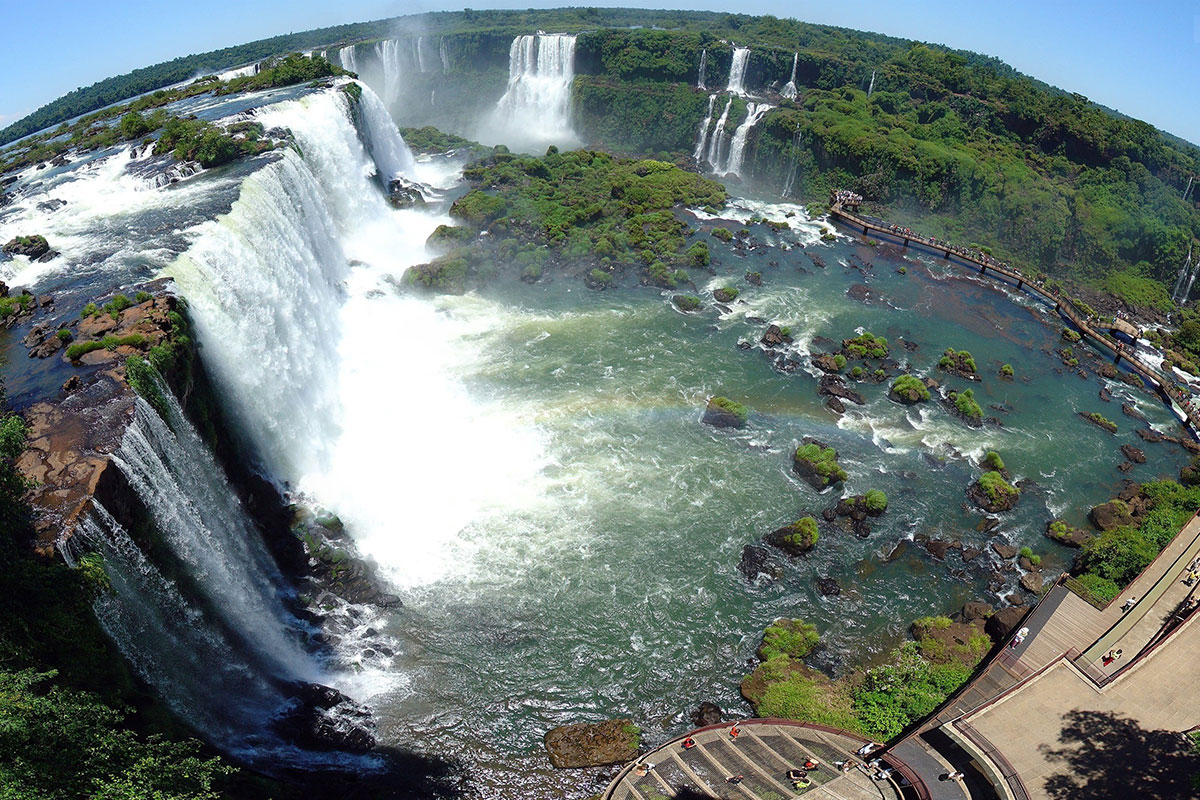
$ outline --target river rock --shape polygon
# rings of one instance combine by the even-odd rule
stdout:
[[[1139,412],[1132,404],[1126,403],[1122,405],[1122,413],[1126,416],[1136,419],[1145,420],[1145,416]]]
[[[552,764],[556,769],[577,768],[627,763],[637,757],[641,731],[627,718],[618,718],[595,724],[580,723],[553,728],[544,735],[544,744]]]
[[[811,359],[814,366],[826,373],[837,373],[840,369],[833,354],[822,353],[813,355]]]
[[[1026,614],[1027,608],[1023,606],[1012,606],[1000,609],[990,616],[985,623],[985,631],[992,638],[993,642],[998,644],[1008,639],[1009,635],[1015,630]]]
[[[1111,402],[1112,397],[1106,388],[1102,387],[1099,391],[1099,398],[1103,401],[1107,402]]]
[[[831,396],[827,398],[825,406],[832,411],[838,414],[841,414],[845,412],[846,408],[844,404],[839,398]]]
[[[723,718],[723,713],[720,707],[714,703],[705,701],[700,703],[699,707],[692,715],[691,720],[694,728],[699,728],[719,724]]]
[[[719,303],[727,304],[732,302],[737,296],[736,290],[726,287],[717,288],[713,293],[714,299]]]
[[[746,272],[745,277],[747,283],[753,286],[763,286],[762,275],[760,272]]]
[[[738,569],[748,581],[755,582],[761,574],[772,581],[780,579],[783,575],[783,568],[767,548],[760,545],[747,544],[743,549]]]
[[[1144,464],[1146,461],[1146,457],[1143,451],[1138,448],[1128,444],[1125,444],[1120,447],[1122,453],[1128,461],[1138,464]]]
[[[1092,533],[1076,528],[1062,520],[1053,520],[1047,524],[1046,537],[1066,546],[1079,548],[1092,538]]]
[[[1020,492],[1001,492],[997,498],[993,499],[982,486],[980,482],[977,480],[968,487],[966,494],[972,503],[990,513],[998,513],[1008,511],[1015,507],[1020,497]]]
[[[869,287],[863,284],[853,284],[847,291],[847,296],[856,301],[869,305],[874,304],[881,300],[881,296]]]
[[[388,201],[394,208],[401,209],[413,207],[424,207],[426,201],[418,185],[401,178],[395,178],[388,183]]]
[[[1089,513],[1089,518],[1093,525],[1101,531],[1109,531],[1118,527],[1136,524],[1125,501],[1116,499],[1093,507]]]
[[[781,328],[777,325],[771,324],[761,338],[760,341],[766,348],[771,349],[777,348],[792,341],[791,336],[785,336]]]
[[[709,400],[701,422],[719,428],[744,428],[747,423],[746,417],[719,403],[715,396]]]
[[[1138,428],[1136,431],[1137,435],[1144,441],[1151,443],[1158,443],[1164,441],[1164,437],[1155,430],[1148,428]]]
[[[47,240],[41,235],[15,237],[3,245],[2,249],[5,254],[25,256],[31,260],[38,260],[52,252]]]
[[[954,543],[948,540],[938,539],[934,538],[929,540],[926,544],[926,548],[930,555],[937,560],[944,561],[949,550],[952,549]]]
[[[803,555],[811,551],[817,542],[817,536],[808,537],[801,529],[801,520],[791,525],[785,526],[771,532],[764,537],[764,542],[778,549],[791,556],[798,556]]]
[[[961,616],[964,622],[970,622],[987,619],[994,613],[993,607],[988,603],[977,601],[966,602],[961,611]]]
[[[992,542],[992,548],[997,555],[1002,559],[1009,560],[1015,558],[1018,553],[1018,549],[1015,546],[1007,545],[997,542]]]
[[[848,388],[841,377],[834,375],[827,374],[820,377],[818,392],[821,395],[836,397],[843,400],[847,400],[861,406],[866,404],[865,396]]]
[[[821,595],[827,597],[840,595],[841,591],[840,585],[836,579],[832,577],[823,577],[817,579],[816,583],[818,591]]]
[[[367,752],[376,745],[370,711],[334,688],[314,683],[295,682],[287,685],[290,706],[273,722],[272,728],[286,741],[303,748],[315,750],[340,750],[350,752]]]
[[[1044,578],[1040,572],[1027,572],[1021,576],[1019,582],[1022,588],[1031,593],[1036,594],[1040,594],[1043,588],[1044,582]]]

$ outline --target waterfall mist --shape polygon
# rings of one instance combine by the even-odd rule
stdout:
[[[504,143],[516,149],[532,152],[541,152],[550,144],[573,148],[581,144],[570,123],[570,88],[574,75],[574,60],[576,37],[572,34],[538,34],[515,37],[510,48],[508,86],[490,119],[481,127],[479,141],[494,143]]]

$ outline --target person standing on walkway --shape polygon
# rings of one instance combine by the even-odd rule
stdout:
[[[1135,606],[1137,602],[1137,597],[1132,596],[1127,599],[1121,607],[1122,614],[1123,613],[1127,612]]]

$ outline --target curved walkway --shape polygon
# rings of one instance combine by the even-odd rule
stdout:
[[[1122,342],[1113,340],[1091,326],[1089,317],[1077,308],[1069,298],[1048,290],[1033,280],[984,255],[895,226],[878,223],[855,214],[836,201],[829,209],[829,214],[861,229],[863,234],[869,233],[901,241],[905,247],[916,244],[942,256],[948,261],[959,261],[979,268],[979,274],[1009,283],[1019,290],[1027,291],[1050,304],[1085,337],[1114,355],[1115,363],[1124,361],[1128,367],[1157,391],[1164,400],[1184,418],[1187,428],[1194,438],[1200,439],[1200,412],[1194,411],[1188,403],[1189,394],[1170,378],[1139,360]],[[1125,332],[1128,324],[1114,319],[1110,327]]]
[[[833,729],[788,720],[754,719],[702,728],[676,738],[624,767],[601,796],[605,800],[664,800],[668,798],[721,798],[731,800],[778,800],[801,797],[811,800],[966,800],[966,795],[955,782],[937,782],[937,774],[920,776],[896,755],[886,756],[886,770],[871,770],[855,752],[868,742],[855,735]],[[786,776],[789,770],[802,769],[806,761],[817,764],[806,772],[812,784],[801,789]],[[920,766],[927,771],[949,771],[931,758]],[[843,772],[835,763],[848,761],[854,766]],[[931,780],[938,790],[932,794],[927,786]],[[684,747],[689,738],[694,744]],[[742,778],[731,783],[728,778]]]

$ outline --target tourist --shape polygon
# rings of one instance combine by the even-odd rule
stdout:
[[[1126,600],[1121,607],[1122,614],[1123,613],[1127,612],[1131,609],[1136,605],[1137,599],[1135,596],[1132,596]]]
[[[953,772],[945,773],[939,776],[939,781],[953,781],[957,782],[961,781],[965,778],[965,774],[960,771],[951,771]]]
[[[868,742],[857,750],[856,754],[864,758],[875,750],[883,746],[872,742]]]
[[[1188,587],[1193,586],[1200,577],[1200,573],[1194,567],[1188,574],[1186,578],[1185,582]]]
[[[796,781],[806,777],[807,773],[805,771],[792,768],[785,773],[786,778],[790,781]]]
[[[686,737],[682,744],[683,749],[688,750],[695,747],[696,743],[694,739],[690,736]]]
[[[1028,627],[1022,627],[1010,642],[1010,648],[1014,649],[1024,642],[1030,631]]]
[[[812,759],[807,759],[804,764],[804,770],[813,770],[818,766],[819,762]]]
[[[735,723],[729,731],[730,738],[736,740],[740,733],[740,729],[736,723]]]
[[[726,782],[730,784],[739,784],[744,780],[744,776],[740,774],[726,777]]]
[[[645,763],[640,763],[635,767],[635,772],[639,777],[643,777],[648,774],[649,768]]]
[[[1116,657],[1115,654],[1115,649],[1111,649],[1102,657],[1102,665],[1106,667],[1113,663]]]

